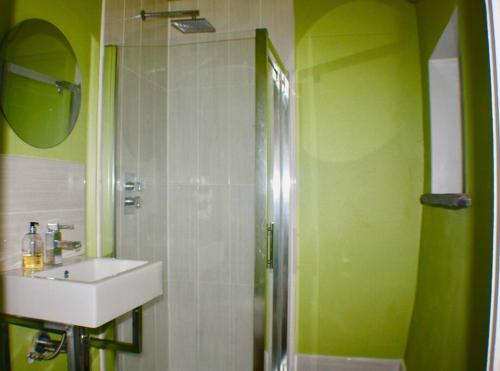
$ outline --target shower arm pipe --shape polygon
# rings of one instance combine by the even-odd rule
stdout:
[[[170,18],[177,18],[190,17],[194,19],[200,15],[200,14],[199,10],[192,10],[174,11],[152,12],[147,12],[143,10],[142,10],[140,14],[141,17],[144,22],[147,18],[153,17]]]

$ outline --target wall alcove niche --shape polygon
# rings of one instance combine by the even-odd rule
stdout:
[[[429,76],[431,159],[431,193],[424,194],[421,198],[422,203],[433,206],[455,209],[471,207],[470,197],[465,193],[464,170],[464,153],[461,72],[458,20],[458,11],[455,10],[428,62]]]

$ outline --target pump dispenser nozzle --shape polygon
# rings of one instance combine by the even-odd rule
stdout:
[[[30,233],[36,233],[37,229],[39,225],[39,223],[37,222],[31,222],[30,221],[29,226]]]

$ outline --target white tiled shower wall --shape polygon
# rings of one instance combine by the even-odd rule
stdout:
[[[254,139],[255,131],[254,40],[249,37],[257,27],[267,27],[275,45],[288,66],[293,68],[293,5],[291,0],[249,0],[151,1],[107,0],[106,43],[122,46],[119,53],[118,128],[118,181],[123,181],[125,173],[135,174],[144,184],[142,207],[132,213],[124,213],[121,201],[122,194],[118,193],[117,245],[119,254],[127,257],[164,260],[164,297],[144,311],[145,340],[143,356],[120,356],[121,369],[185,371],[205,370],[224,371],[250,370],[252,366],[253,321],[254,193]],[[168,9],[197,9],[218,29],[215,35],[184,35],[170,28],[166,19],[149,19],[143,23],[137,16],[141,10],[158,11]],[[127,323],[121,336],[129,332]]]
[[[187,370],[241,371],[252,370],[253,327],[254,240],[255,88],[254,80],[255,70],[254,38],[178,45],[169,48],[168,187],[168,205],[169,215],[168,238],[169,316],[170,370]]]
[[[81,241],[85,247],[84,208],[85,178],[85,169],[83,164],[58,160],[24,157],[9,155],[0,155],[0,270],[6,270],[21,267],[21,241],[24,235],[28,230],[28,223],[32,220],[40,223],[40,233],[43,237],[48,221],[75,225],[75,230],[63,230],[63,239]]]
[[[166,45],[166,38],[169,38],[169,45],[178,41],[185,43],[195,41],[200,37],[196,35],[185,35],[170,27],[169,22],[164,19],[149,19],[144,23],[137,17],[142,9],[149,11],[180,10],[199,9],[202,17],[207,19],[216,29],[218,34],[243,32],[252,31],[258,28],[268,28],[272,41],[290,73],[294,70],[294,21],[293,0],[132,0],[106,0],[106,26],[105,43],[109,45],[124,45],[128,46],[151,45]]]

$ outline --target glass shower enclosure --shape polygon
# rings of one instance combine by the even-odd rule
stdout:
[[[143,308],[143,350],[141,354],[118,353],[117,370],[180,371],[241,371],[286,370],[287,348],[287,323],[289,191],[289,88],[286,72],[270,41],[266,29],[248,33],[202,36],[165,46],[126,46],[106,48],[105,105],[103,140],[104,157],[103,244],[112,248],[115,257],[162,261],[164,296]],[[117,337],[124,341],[130,340],[130,318],[124,317],[117,321]]]

